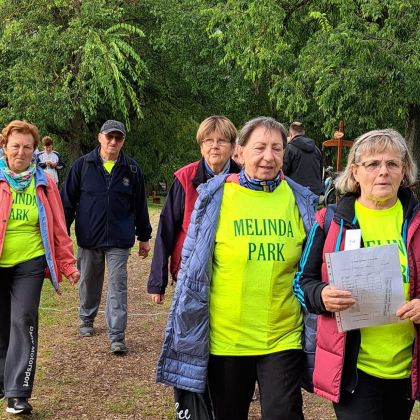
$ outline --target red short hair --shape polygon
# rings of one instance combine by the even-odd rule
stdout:
[[[40,136],[39,135],[38,128],[34,125],[26,121],[18,120],[14,120],[9,123],[2,131],[3,142],[3,146],[7,146],[8,140],[10,135],[15,131],[20,133],[31,134],[33,138],[34,144],[34,150],[36,149],[39,143]]]

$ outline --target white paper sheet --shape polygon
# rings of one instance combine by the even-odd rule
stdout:
[[[400,322],[395,315],[396,310],[405,303],[403,284],[397,244],[330,253],[326,253],[326,259],[329,282],[339,289],[351,291],[356,303],[349,309],[335,313],[339,332],[371,326]]]

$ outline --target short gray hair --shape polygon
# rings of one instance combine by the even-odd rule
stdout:
[[[268,130],[275,130],[280,132],[282,138],[283,144],[283,149],[285,149],[287,142],[287,131],[284,126],[273,118],[269,117],[260,116],[250,120],[243,126],[241,130],[237,141],[240,146],[245,146],[254,130],[260,127],[264,127]]]
[[[361,193],[358,184],[353,175],[352,170],[353,165],[359,163],[364,155],[369,155],[386,151],[394,152],[402,162],[404,173],[403,186],[411,186],[416,182],[417,176],[417,167],[413,159],[405,141],[401,134],[397,131],[393,129],[379,129],[370,131],[358,137],[354,142],[350,150],[346,167],[336,181],[336,188],[342,193],[352,192],[353,193]]]

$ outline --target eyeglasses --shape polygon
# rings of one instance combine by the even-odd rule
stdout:
[[[383,165],[385,165],[388,171],[391,172],[398,172],[402,170],[403,165],[401,161],[390,160],[383,162],[384,161],[374,160],[370,160],[355,164],[361,166],[363,166],[367,172],[377,172],[381,169]]]
[[[120,142],[124,141],[124,136],[121,135],[109,134],[102,133],[105,137],[108,142],[112,141],[114,138],[116,142]]]
[[[205,139],[201,141],[201,144],[207,146],[205,147],[210,147],[216,144],[218,146],[223,147],[227,146],[231,144],[231,142],[225,139],[217,139],[217,140],[208,138],[210,139]]]

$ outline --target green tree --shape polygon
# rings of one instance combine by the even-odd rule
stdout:
[[[126,23],[120,1],[90,0],[19,1],[3,0],[0,4],[0,55],[1,59],[0,80],[2,87],[0,98],[0,119],[2,123],[17,118],[25,118],[36,123],[43,129],[60,135],[70,146],[70,155],[74,158],[80,155],[82,143],[92,130],[89,124],[96,124],[98,113],[109,114],[124,120],[129,128],[131,115],[142,117],[142,85],[147,73],[142,57],[132,46],[133,41],[145,35],[138,26]]]
[[[331,0],[327,2],[303,0],[253,0],[245,2],[240,0],[227,0],[207,9],[209,31],[217,36],[225,51],[224,61],[232,61],[245,72],[245,77],[251,80],[268,80],[271,88],[269,94],[279,112],[287,119],[310,119],[313,125],[321,126],[325,135],[329,136],[340,119],[345,119],[349,135],[355,136],[367,130],[380,127],[394,126],[405,133],[418,161],[420,160],[420,84],[418,76],[420,69],[420,6],[417,0]]]
[[[146,35],[145,41],[138,39],[149,74],[144,83],[144,120],[133,122],[133,131],[136,141],[126,143],[127,150],[137,158],[148,178],[148,182],[154,185],[160,180],[171,181],[174,171],[185,164],[197,159],[200,155],[195,139],[196,131],[200,122],[206,117],[213,114],[223,114],[230,118],[238,127],[253,115],[272,113],[267,96],[267,86],[260,82],[255,83],[244,80],[243,72],[231,63],[219,64],[225,53],[217,40],[210,37],[207,32],[208,18],[201,12],[210,2],[202,0],[144,0],[131,2],[125,8],[127,20],[135,22],[143,29]]]
[[[175,100],[180,94],[182,98],[188,97],[189,102],[195,104],[195,110],[194,114],[199,121],[211,114],[221,113],[227,116],[239,126],[254,115],[274,112],[267,97],[268,85],[262,80],[257,81],[245,80],[243,71],[234,65],[234,62],[224,61],[224,48],[208,31],[208,18],[205,13],[208,7],[215,2],[207,0],[146,0],[144,3],[156,20],[156,24],[151,30],[149,40],[154,50],[158,52],[165,57],[166,63],[173,69],[173,75],[165,79],[163,85],[170,84],[171,88],[180,86],[182,92],[176,90]]]

